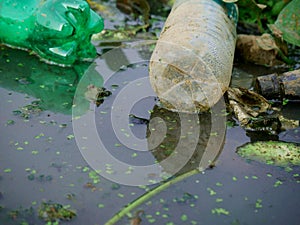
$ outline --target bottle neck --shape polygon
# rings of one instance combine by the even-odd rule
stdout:
[[[238,8],[236,4],[232,3],[227,3],[221,0],[198,0],[204,4],[209,4],[213,2],[214,2],[220,5],[225,11],[225,12],[230,20],[232,20],[233,23],[236,27],[238,20]],[[190,1],[197,2],[197,0],[193,1],[194,0],[176,0],[173,5],[172,10],[176,9],[178,6],[182,4]]]

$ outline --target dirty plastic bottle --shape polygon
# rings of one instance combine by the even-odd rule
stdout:
[[[190,112],[193,113],[207,110],[217,103],[229,86],[232,70],[236,38],[236,33],[237,9],[236,5],[212,0],[177,0],[174,4],[158,40],[150,61],[149,69],[150,81],[163,106],[172,111]]]
[[[87,2],[83,0],[29,0],[25,1],[15,0],[0,0],[0,42],[14,47],[31,50],[40,56],[43,60],[57,64],[68,65],[72,64],[78,60],[93,59],[96,55],[95,47],[90,42],[91,34],[99,32],[103,29],[103,21],[101,17],[91,10]]]

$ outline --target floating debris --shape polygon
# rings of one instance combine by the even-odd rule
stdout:
[[[86,182],[88,183],[84,184],[84,188],[85,188],[89,189],[93,192],[97,190],[97,187],[91,182]]]
[[[30,104],[22,107],[21,106],[19,110],[14,110],[13,113],[14,115],[19,116],[25,119],[29,119],[34,115],[40,115],[40,114],[43,110],[41,106],[40,105],[40,101],[34,101]]]
[[[121,186],[119,184],[115,183],[114,182],[111,186],[112,191],[113,190],[117,190],[120,189]]]
[[[186,222],[188,220],[188,216],[186,214],[182,214],[180,218],[182,220],[180,221]]]
[[[277,180],[274,184],[274,185],[272,186],[277,187],[283,184],[283,182],[279,180]]]
[[[300,147],[298,144],[285,142],[275,141],[259,141],[254,143],[248,143],[242,146],[237,148],[237,154],[244,158],[272,165],[281,166],[285,167],[291,165],[300,165]]]
[[[173,201],[179,204],[183,204],[192,203],[196,201],[197,200],[197,196],[193,195],[189,193],[185,192],[182,197],[178,198],[179,197],[174,198]]]
[[[136,210],[134,217],[130,218],[130,225],[140,225],[142,221],[141,216],[142,214],[143,216],[144,212],[143,210],[138,210],[137,212]]]
[[[69,193],[65,194],[66,199],[71,200],[75,200],[76,196],[76,194],[72,193]]]
[[[11,125],[15,124],[15,121],[13,120],[7,120],[6,125]]]
[[[227,94],[229,102],[229,106],[242,126],[249,129],[256,129],[260,121],[263,120],[262,124],[268,124],[265,122],[272,118],[271,122],[275,119],[268,114],[271,109],[271,106],[265,98],[258,94],[254,92],[244,88],[228,88]],[[277,129],[276,125],[275,128],[273,129]],[[276,115],[274,118],[277,118]]]
[[[103,87],[96,87],[96,86],[92,84],[87,87],[87,91],[85,93],[85,97],[86,99],[95,103],[98,108],[104,101],[104,100],[112,94],[109,90],[107,90]]]
[[[50,175],[46,175],[42,174],[34,178],[38,181],[44,183],[44,182],[48,182],[53,180],[53,177]]]
[[[262,200],[261,199],[257,199],[256,203],[255,204],[255,208],[258,209],[262,208],[263,207],[262,204]]]
[[[24,224],[27,219],[32,218],[34,215],[34,209],[31,207],[27,208],[19,207],[18,209],[10,210],[7,213],[8,217],[14,221],[20,222],[22,222],[17,224]]]
[[[133,114],[129,114],[129,122],[133,124],[148,124],[149,122],[149,120],[144,118],[139,117]]]
[[[38,211],[38,216],[46,221],[50,221],[52,222],[60,220],[69,220],[73,219],[76,215],[75,211],[71,209],[69,209],[69,205],[66,205],[66,206],[56,203],[47,202],[43,202],[40,207]]]
[[[212,214],[223,215],[229,215],[230,213],[230,212],[223,208],[215,208],[211,210]]]
[[[7,168],[3,170],[3,172],[8,173],[12,172],[12,169],[8,168]]]

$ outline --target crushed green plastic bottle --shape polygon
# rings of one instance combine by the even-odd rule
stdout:
[[[105,27],[102,18],[97,14],[91,10],[87,2],[82,0],[29,0],[25,1],[13,0],[2,0],[0,3],[0,42],[11,46],[23,49],[31,50],[38,55],[45,61],[62,65],[71,65],[76,61],[80,61],[94,58],[96,54],[95,48],[90,41],[92,34],[100,32]]]

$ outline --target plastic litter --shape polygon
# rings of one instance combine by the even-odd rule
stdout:
[[[172,111],[190,112],[191,113],[205,111],[209,109],[219,101],[228,87],[230,82],[232,70],[236,38],[237,6],[231,3],[223,3],[222,1],[204,0],[176,0],[166,22],[151,58],[149,69],[151,85],[158,96],[163,106]]]
[[[30,0],[26,1],[12,0],[4,0],[0,2],[0,43],[4,43],[11,46],[23,49],[31,50],[38,55],[45,61],[62,65],[69,65],[79,60],[93,59],[96,55],[95,47],[90,43],[91,35],[101,31],[104,26],[102,18],[97,14],[91,10],[87,2],[82,0]]]

